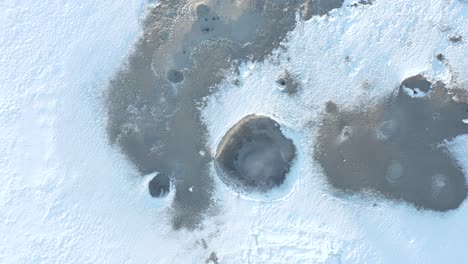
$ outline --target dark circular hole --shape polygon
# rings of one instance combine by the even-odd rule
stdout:
[[[167,72],[167,79],[173,83],[178,83],[183,81],[184,79],[183,73],[181,71],[173,69],[172,69]]]
[[[205,4],[200,4],[196,6],[196,13],[198,17],[204,17],[208,16],[211,11],[210,7]]]
[[[411,89],[414,95],[418,94],[418,90],[423,91],[421,92],[426,93],[430,91],[432,87],[432,83],[427,80],[423,75],[419,74],[420,75],[413,76],[406,79],[401,83],[400,88],[406,87],[407,88]]]
[[[217,149],[216,163],[223,180],[227,183],[249,190],[267,191],[283,183],[290,167],[291,162],[295,155],[295,147],[292,140],[286,138],[282,133],[279,124],[267,117],[251,115],[244,118],[231,128],[223,138]]]
[[[202,32],[203,32],[207,33],[211,31],[212,30],[208,27],[204,27],[203,29],[202,27]]]
[[[149,192],[152,197],[161,197],[165,195],[169,192],[170,188],[170,181],[169,177],[165,174],[161,173],[158,173],[157,175],[152,178],[148,184]]]
[[[325,107],[326,112],[331,113],[337,111],[337,105],[331,101],[327,101],[329,102],[326,102]]]
[[[440,53],[436,55],[436,57],[439,61],[443,61],[445,58],[443,54]]]

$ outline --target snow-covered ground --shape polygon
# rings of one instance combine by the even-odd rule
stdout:
[[[245,115],[255,113],[271,116],[284,126],[284,133],[293,139],[297,147],[298,156],[284,186],[267,197],[251,195],[237,195],[217,179],[216,197],[221,208],[214,215],[206,218],[203,230],[173,231],[165,218],[170,196],[159,202],[149,196],[146,184],[148,179],[139,177],[118,150],[109,145],[106,136],[102,94],[111,75],[127,54],[139,32],[139,20],[143,14],[145,2],[141,0],[67,1],[23,1],[5,0],[0,3],[0,176],[0,263],[202,263],[215,251],[220,263],[467,263],[468,205],[465,201],[459,209],[445,213],[418,211],[411,206],[376,198],[371,204],[368,197],[341,197],[332,193],[312,156],[318,115],[327,100],[349,107],[364,102],[370,103],[391,93],[405,78],[422,72],[436,80],[456,81],[467,90],[468,70],[468,3],[458,0],[375,1],[373,5],[345,7],[354,1],[346,1],[343,8],[333,11],[329,17],[313,18],[307,22],[300,22],[285,44],[289,50],[278,54],[280,63],[271,59],[259,64],[246,63],[240,68],[241,76],[228,76],[220,91],[209,98],[203,113],[210,135],[209,144],[213,152],[224,133]],[[302,90],[296,97],[289,97],[277,89],[276,79],[285,69],[299,76]],[[449,145],[468,174],[468,136],[461,136]],[[448,40],[451,35],[463,35],[463,42],[453,43]],[[443,65],[434,56],[443,53],[450,66]],[[240,78],[241,86],[231,85],[233,78]]]

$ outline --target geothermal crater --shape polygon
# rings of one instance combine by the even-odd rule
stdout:
[[[277,122],[267,117],[263,116],[250,115],[242,119],[229,130],[218,145],[216,156],[215,158],[218,171],[225,183],[241,189],[250,191],[252,190],[264,192],[280,185],[283,183],[290,168],[293,159],[295,155],[295,147],[292,141],[284,136]]]

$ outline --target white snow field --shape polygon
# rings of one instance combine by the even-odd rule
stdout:
[[[351,107],[364,102],[370,104],[390,94],[406,78],[420,73],[467,89],[468,73],[468,2],[459,0],[376,0],[372,5],[348,6],[356,1],[346,1],[343,7],[326,16],[299,23],[285,42],[286,49],[262,63],[245,62],[240,69],[241,76],[228,75],[219,92],[208,98],[203,113],[210,137],[209,142],[213,154],[224,133],[242,117],[254,113],[270,116],[284,126],[284,133],[296,143],[298,155],[284,185],[267,196],[237,194],[224,185],[214,174],[219,210],[206,218],[202,229],[193,231],[182,230],[174,231],[166,218],[172,195],[160,201],[150,197],[146,185],[149,178],[140,178],[118,149],[109,145],[105,129],[105,116],[102,96],[110,77],[128,53],[137,37],[146,2],[141,0],[24,1],[20,0],[2,0],[0,8],[0,263],[203,263],[215,251],[219,263],[468,263],[468,204],[466,200],[458,209],[443,213],[420,211],[410,205],[364,195],[347,197],[337,195],[331,190],[312,155],[319,114],[325,102],[331,100],[342,106]],[[285,69],[298,75],[302,91],[292,98],[279,91],[275,80]],[[468,176],[468,136],[463,135],[448,144]],[[459,44],[448,40],[454,33],[465,38]],[[440,63],[436,58],[437,53],[444,53],[447,64]],[[233,78],[240,78],[240,86],[231,85]]]

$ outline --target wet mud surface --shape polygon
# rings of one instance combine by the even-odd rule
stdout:
[[[148,14],[142,22],[142,34],[135,44],[127,59],[110,81],[106,103],[108,115],[107,131],[111,143],[117,145],[143,176],[158,171],[168,176],[174,184],[176,190],[172,208],[172,224],[175,229],[184,228],[192,229],[199,227],[205,213],[214,206],[211,196],[213,184],[208,171],[212,158],[206,146],[206,130],[201,121],[200,110],[202,99],[212,93],[228,71],[236,67],[244,60],[261,61],[268,57],[272,50],[278,47],[289,31],[295,27],[295,14],[300,11],[305,20],[314,15],[324,14],[342,5],[342,0],[291,1],[261,0],[217,1],[162,0],[148,10]]]
[[[327,103],[321,128],[315,157],[321,165],[331,185],[346,192],[376,191],[389,198],[408,202],[419,208],[442,211],[458,208],[467,196],[467,187],[463,172],[446,147],[446,143],[459,135],[468,134],[468,125],[462,122],[468,115],[468,102],[454,101],[443,83],[437,82],[433,84],[420,75],[404,80],[395,95],[372,107],[361,106],[358,110],[341,110],[332,102]]]
[[[295,154],[295,147],[292,141],[284,136],[281,131],[279,124],[270,118],[262,116],[251,115],[242,119],[228,131],[219,144],[216,155],[216,166],[222,178],[226,184],[234,187],[250,191],[259,191],[264,192],[280,185],[283,183],[289,170]]]

